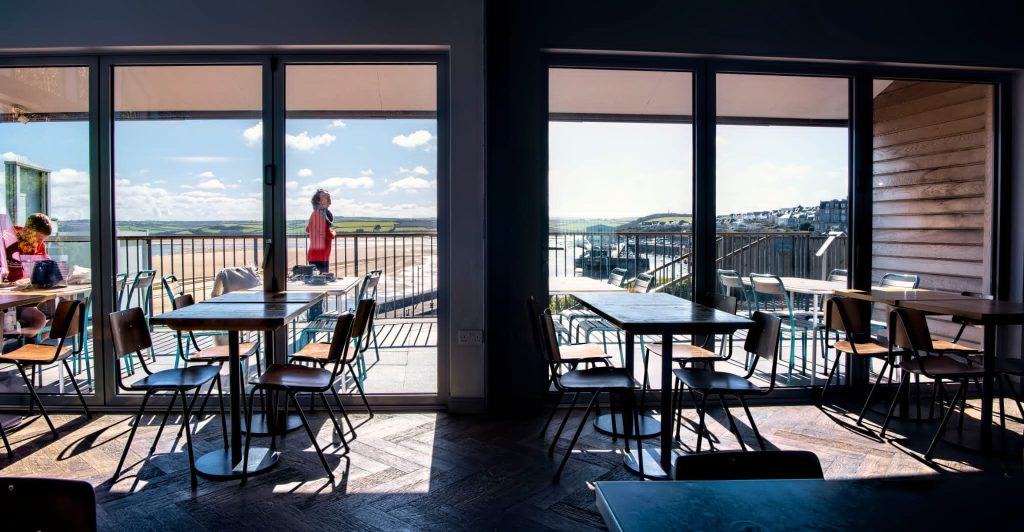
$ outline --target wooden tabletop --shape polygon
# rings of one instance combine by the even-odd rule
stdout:
[[[313,285],[307,284],[301,281],[287,281],[286,288],[286,292],[305,292],[326,293],[332,295],[341,295],[347,293],[357,286],[364,277],[339,277],[333,282],[322,285]],[[263,286],[252,288],[252,291],[263,291]]]
[[[326,297],[327,292],[298,291],[270,292],[256,291],[235,291],[205,300],[204,303],[308,303],[320,301]]]
[[[605,292],[625,292],[626,288],[621,287],[610,284],[605,280],[597,279],[586,277],[548,277],[549,294],[565,294],[578,292],[582,293]]]
[[[839,290],[844,290],[848,287],[846,281],[834,281],[793,277],[780,277],[787,292],[817,295],[830,295]],[[749,277],[743,277],[742,280],[744,284],[749,286],[751,283]]]
[[[209,303],[203,302],[151,317],[149,322],[154,325],[163,325],[176,330],[273,331],[294,319],[310,308],[315,302],[297,303]]]
[[[1024,495],[1024,484],[1014,480],[964,474],[933,478],[825,480],[761,480],[648,482],[636,481],[600,481],[596,483],[596,504],[608,528],[613,531],[696,530],[1005,530],[1015,529],[1009,523],[1018,518],[1012,511]],[[959,510],[943,509],[953,501]]]
[[[749,328],[753,322],[749,319],[725,312],[665,293],[580,293],[574,292],[571,294],[585,306],[620,329],[636,334],[719,334],[733,332],[739,329]]]
[[[82,285],[70,285],[63,287],[58,287],[47,289],[42,289],[32,288],[22,289],[14,287],[4,288],[0,288],[0,294],[42,296],[44,299],[64,298],[71,298],[91,292],[91,284],[84,284]]]
[[[910,301],[906,300],[899,302],[899,306],[936,314],[956,316],[981,324],[1002,325],[1024,324],[1024,303],[992,300],[977,298],[954,300],[924,300]]]
[[[39,295],[26,295],[15,293],[4,293],[0,295],[0,310],[5,310],[22,306],[33,305],[47,300],[47,297]]]
[[[950,292],[935,291],[924,289],[909,289],[893,287],[873,287],[866,291],[850,289],[836,291],[834,295],[875,302],[897,307],[901,302],[910,301],[973,301],[981,299]]]

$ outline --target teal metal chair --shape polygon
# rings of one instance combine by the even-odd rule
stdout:
[[[131,307],[136,306],[141,308],[147,323],[148,324],[152,309],[152,303],[151,305],[153,284],[156,278],[156,271],[152,269],[145,269],[137,272],[131,284],[128,289],[127,295],[124,299],[126,307]],[[150,350],[151,359],[154,363],[156,359],[155,350],[151,347]]]
[[[567,324],[566,329],[568,332],[568,336],[572,336],[572,330],[574,322],[580,320],[596,319],[600,317],[588,309],[582,308],[577,304],[558,313],[558,322],[565,321]],[[625,284],[628,271],[623,268],[614,268],[610,271],[607,283],[614,286],[623,287]],[[577,328],[575,343],[579,343],[579,331]]]
[[[789,367],[787,371],[787,384],[791,382],[793,365],[795,365],[795,349],[797,333],[802,340],[802,373],[806,373],[807,343],[807,333],[813,330],[814,325],[810,319],[810,312],[798,312],[794,310],[792,300],[780,277],[772,274],[762,274],[752,273],[750,277],[752,294],[754,299],[755,311],[767,312],[781,318],[783,329],[789,333],[790,349]]]
[[[725,294],[736,297],[742,300],[746,306],[748,315],[751,315],[753,311],[753,296],[748,286],[743,281],[739,273],[735,270],[718,269],[717,272],[718,279],[725,291]]]
[[[920,282],[919,276],[914,274],[894,273],[884,273],[879,281],[878,287],[896,287],[912,289],[919,288]]]
[[[193,345],[199,350],[197,338],[204,337],[227,337],[227,333],[218,331],[198,331],[189,333],[193,342],[185,342],[184,347],[180,341],[176,343],[176,354],[173,367],[178,368],[180,363],[184,363],[183,367],[187,367],[188,362]],[[166,296],[172,311],[178,309],[177,300],[178,297],[184,295],[184,287],[180,280],[173,274],[169,274],[161,278],[161,282],[164,294]],[[259,368],[259,362],[257,358],[257,365]]]

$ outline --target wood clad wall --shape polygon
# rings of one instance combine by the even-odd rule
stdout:
[[[992,89],[990,85],[907,81],[894,81],[874,98],[873,149],[873,277],[876,282],[886,272],[914,273],[920,276],[922,288],[990,293],[990,243],[993,166]],[[949,328],[936,323],[934,332],[941,334]]]

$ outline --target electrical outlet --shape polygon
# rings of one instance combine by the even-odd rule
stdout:
[[[459,330],[457,334],[457,343],[465,345],[483,345],[483,330]]]

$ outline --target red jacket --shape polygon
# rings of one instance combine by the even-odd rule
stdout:
[[[7,281],[16,281],[24,278],[26,274],[21,259],[21,253],[18,247],[18,242],[16,241],[5,249],[6,258],[9,272],[7,276]],[[40,242],[33,254],[45,258],[49,258],[46,251],[45,242]],[[16,236],[23,230],[23,226],[13,226],[14,232]]]
[[[323,214],[320,210],[315,209],[311,214],[305,229],[309,236],[309,242],[307,250],[307,261],[312,262],[329,261],[334,235],[328,223]]]

